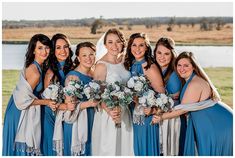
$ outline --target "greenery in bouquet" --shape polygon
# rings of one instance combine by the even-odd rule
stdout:
[[[127,83],[127,87],[130,88],[133,93],[134,96],[138,96],[139,97],[143,96],[143,92],[144,93],[150,89],[150,82],[147,78],[146,76],[142,75],[138,76],[133,76],[129,79]]]
[[[83,91],[84,85],[82,81],[76,80],[70,80],[67,85],[68,86],[64,87],[63,92],[64,90],[64,93],[66,96],[75,97],[79,100],[81,100],[83,97],[83,93],[84,95]]]
[[[64,99],[63,86],[62,87],[58,81],[57,83],[53,83],[48,86],[43,92],[41,95],[43,97],[41,98],[50,99],[57,102],[58,103],[62,103]]]
[[[113,82],[115,83],[107,84],[105,90],[104,88],[104,92],[101,96],[102,100],[102,102],[104,102],[108,108],[113,108],[117,106],[120,106],[121,108],[125,108],[131,103],[133,99],[132,98],[133,92],[132,94],[131,90],[124,85],[118,82]]]
[[[92,81],[85,85],[83,91],[83,92],[86,96],[88,100],[94,100],[99,101],[101,100],[101,96],[104,91],[105,87],[106,87],[106,83],[103,81],[96,80],[92,80]]]

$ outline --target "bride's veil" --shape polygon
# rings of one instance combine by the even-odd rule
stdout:
[[[106,31],[97,42],[96,47],[96,62],[102,58],[108,51],[105,46],[104,43],[104,38],[106,34]]]

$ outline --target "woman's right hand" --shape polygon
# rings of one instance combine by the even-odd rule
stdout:
[[[58,106],[58,105],[55,101],[49,100],[48,101],[47,106],[48,106],[53,110],[51,111],[55,111]]]
[[[111,116],[114,122],[115,121],[120,120],[121,114],[121,110],[117,109],[119,108],[113,108],[115,109],[110,109],[108,112],[109,116]]]
[[[75,105],[77,104],[70,102],[65,103],[67,104],[67,110],[72,111],[75,109]]]

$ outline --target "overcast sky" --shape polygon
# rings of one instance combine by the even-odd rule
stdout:
[[[45,2],[40,3],[20,2],[19,3],[13,2],[2,2],[2,20],[46,20],[69,19],[77,19],[88,18],[93,17],[98,18],[101,16],[106,19],[109,18],[117,18],[140,17],[162,17],[166,16],[187,17],[214,16],[233,16],[233,2],[126,2],[111,2],[113,3],[105,2]]]

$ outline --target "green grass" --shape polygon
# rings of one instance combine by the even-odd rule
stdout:
[[[230,106],[231,107],[233,107],[233,81],[232,74],[233,69],[231,68],[206,68],[205,70],[208,75],[218,90],[221,96],[223,102],[224,102]],[[2,93],[3,97],[2,104],[2,116],[4,116],[5,110],[10,97],[11,97],[12,92],[15,87],[17,82],[19,78],[19,71],[15,70],[3,70],[2,73]]]

